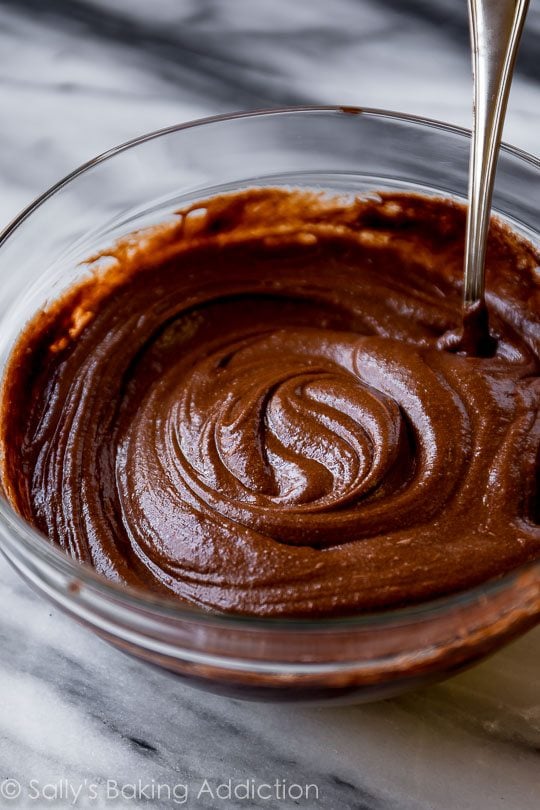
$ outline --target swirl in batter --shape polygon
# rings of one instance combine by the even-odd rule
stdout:
[[[488,257],[488,303],[498,347],[493,358],[467,357],[444,350],[443,336],[460,323],[464,212],[456,203],[413,196],[389,195],[350,202],[302,192],[268,189],[215,198],[180,213],[175,223],[130,238],[110,253],[113,267],[94,274],[33,320],[16,345],[4,382],[1,431],[4,489],[19,512],[65,551],[110,578],[209,609],[255,615],[330,616],[414,603],[479,584],[539,556],[540,339],[538,253],[499,223],[492,227]]]

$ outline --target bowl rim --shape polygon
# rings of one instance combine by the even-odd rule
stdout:
[[[79,585],[85,585],[99,594],[126,607],[158,614],[165,618],[215,625],[230,629],[298,631],[308,632],[358,628],[407,621],[420,621],[496,594],[519,583],[523,576],[537,568],[540,575],[540,560],[533,560],[506,574],[468,589],[409,606],[365,612],[351,616],[320,618],[255,617],[248,615],[212,612],[200,607],[176,603],[174,597],[162,596],[108,580],[88,565],[74,560],[63,551],[51,544],[47,537],[24,520],[8,502],[0,487],[0,525],[9,532],[14,532],[26,551]],[[96,166],[135,146],[180,131],[227,121],[304,113],[325,113],[350,116],[355,115],[405,123],[471,138],[469,129],[430,118],[376,108],[345,105],[300,105],[229,113],[200,118],[152,131],[128,140],[103,152],[80,165],[38,196],[0,231],[0,250],[6,241],[37,209],[69,183]],[[500,149],[540,171],[540,158],[503,142]]]

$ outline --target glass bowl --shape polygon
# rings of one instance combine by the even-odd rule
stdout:
[[[224,116],[173,127],[131,141],[82,166],[34,202],[0,236],[0,374],[17,337],[31,315],[85,274],[84,260],[134,230],[168,220],[176,209],[216,193],[263,185],[316,188],[341,193],[364,193],[383,189],[419,192],[464,200],[467,186],[469,133],[444,124],[383,111],[330,107],[293,109]],[[53,603],[120,649],[167,670],[195,685],[243,698],[321,702],[377,700],[449,675],[488,654],[538,621],[540,614],[540,561],[477,588],[413,607],[341,619],[265,620],[203,613],[148,594],[119,587],[66,556],[16,514],[5,499],[0,496],[0,531],[3,553],[24,579]],[[502,148],[494,201],[496,213],[532,241],[539,244],[540,164],[537,159],[509,147]]]

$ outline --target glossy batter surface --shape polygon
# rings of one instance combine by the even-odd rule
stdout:
[[[460,325],[464,213],[460,206],[434,199],[394,195],[346,203],[302,192],[264,190],[213,199],[179,214],[176,224],[132,237],[110,254],[112,268],[91,277],[35,318],[18,342],[3,387],[1,433],[4,489],[20,513],[68,553],[113,579],[219,611],[288,616],[336,615],[413,603],[475,585],[540,556],[539,502],[540,384],[539,255],[501,226],[493,227],[488,256],[488,305],[499,348],[493,357],[479,359],[445,351],[444,335]]]

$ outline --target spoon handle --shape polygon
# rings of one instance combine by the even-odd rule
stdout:
[[[467,218],[464,285],[464,300],[465,308],[484,302],[485,257],[496,165],[516,55],[530,0],[469,0],[469,7],[473,60],[474,92],[474,116],[473,139],[469,177],[469,205]]]

